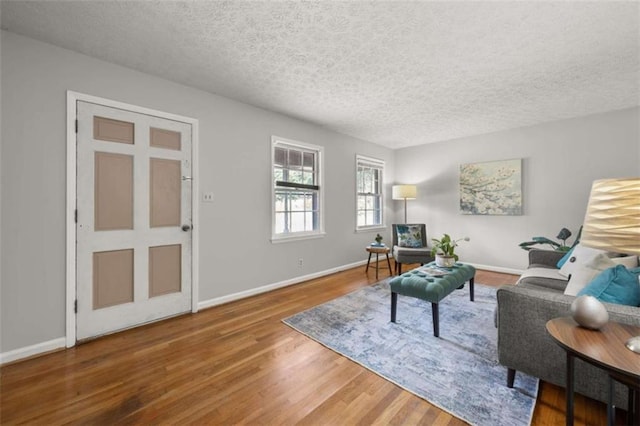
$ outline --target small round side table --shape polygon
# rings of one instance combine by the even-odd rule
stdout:
[[[369,255],[365,272],[366,273],[368,272],[369,266],[371,259],[371,255],[374,254],[376,255],[376,279],[378,279],[379,263],[379,254],[385,254],[387,262],[390,275],[392,275],[392,271],[389,258],[390,248],[385,246],[380,247],[372,246],[366,246],[366,250],[369,254]]]

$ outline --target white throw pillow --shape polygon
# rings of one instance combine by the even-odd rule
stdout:
[[[638,256],[632,255],[629,256],[619,257],[610,258],[616,264],[620,264],[624,266],[628,269],[630,269],[638,267]]]
[[[584,265],[595,258],[599,254],[606,254],[607,252],[603,250],[588,247],[577,244],[572,253],[570,258],[566,261],[560,270],[560,274],[567,278],[574,273],[575,269]]]
[[[612,260],[603,253],[600,253],[584,264],[579,264],[574,267],[568,283],[563,294],[568,295],[575,296],[598,275],[603,271],[617,265]]]

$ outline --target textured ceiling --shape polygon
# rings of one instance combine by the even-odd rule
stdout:
[[[2,28],[118,64],[322,125],[336,131],[393,148],[417,145],[640,105],[640,2],[410,2],[352,1],[258,2],[236,1],[1,1]]]

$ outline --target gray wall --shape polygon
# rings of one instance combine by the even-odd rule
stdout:
[[[360,261],[365,258],[364,247],[375,237],[375,232],[355,233],[355,154],[361,154],[386,160],[388,176],[393,176],[393,152],[385,148],[326,130],[317,126],[137,72],[7,32],[2,32],[1,48],[2,131],[1,296],[1,331],[0,353],[63,337],[65,332],[65,293],[66,91],[70,90],[196,118],[200,124],[200,190],[214,193],[214,204],[199,204],[201,221],[196,229],[200,237],[200,300],[205,301]],[[277,244],[271,244],[270,152],[271,134],[323,146],[325,150],[325,238]],[[304,268],[296,266],[299,257],[304,258]]]
[[[585,117],[542,124],[535,126],[399,150],[395,152],[396,170],[395,180],[399,183],[414,183],[418,185],[418,200],[409,201],[409,221],[427,223],[429,238],[448,233],[457,237],[470,236],[471,242],[462,243],[458,250],[463,260],[475,263],[523,270],[527,263],[527,254],[516,245],[535,236],[554,238],[562,227],[568,227],[575,235],[583,221],[592,181],[603,178],[640,176],[640,109],[634,108]],[[458,180],[460,164],[516,158],[523,158],[523,216],[483,216],[461,215],[459,211]]]
[[[497,267],[522,269],[526,263],[526,255],[516,244],[534,235],[554,236],[563,225],[575,231],[582,221],[592,179],[640,174],[639,109],[628,110],[394,151],[286,117],[94,59],[4,31],[1,40],[2,142],[0,154],[1,192],[0,353],[63,337],[65,332],[65,256],[66,90],[72,90],[200,119],[200,191],[214,193],[215,203],[198,205],[200,212],[200,301],[209,300],[360,261],[365,258],[363,247],[372,240],[374,233],[355,233],[355,154],[362,154],[387,160],[387,224],[402,217],[402,202],[389,200],[391,183],[419,183],[419,200],[409,202],[409,221],[426,222],[431,236],[447,232],[460,236],[468,235],[473,239],[458,250],[464,260]],[[325,146],[325,238],[284,244],[270,244],[270,140],[271,134]],[[458,212],[458,164],[511,158],[524,158],[524,215],[516,217],[490,216],[461,216]],[[304,268],[297,268],[297,258],[304,257]]]

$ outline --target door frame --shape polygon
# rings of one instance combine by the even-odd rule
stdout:
[[[198,157],[199,128],[197,119],[156,110],[68,90],[66,118],[67,160],[66,171],[67,175],[66,204],[66,347],[73,347],[76,343],[76,323],[75,302],[77,298],[76,273],[77,262],[76,257],[76,222],[75,217],[77,193],[76,188],[77,157],[76,132],[77,101],[84,101],[110,107],[186,123],[192,125],[191,158],[192,189],[191,194],[193,231],[191,241],[191,247],[192,257],[191,261],[192,289],[191,312],[195,313],[198,309],[199,270],[198,231],[199,220]]]

